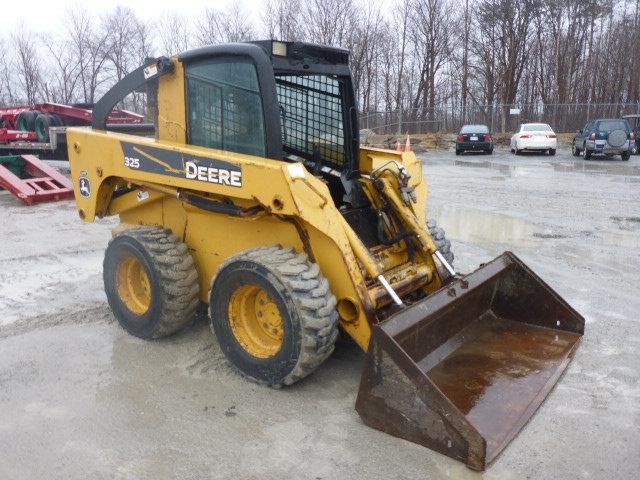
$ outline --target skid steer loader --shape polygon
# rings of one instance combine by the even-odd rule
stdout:
[[[496,457],[537,409],[564,371],[583,333],[585,320],[513,254],[507,252],[465,277],[454,273],[452,253],[442,230],[426,217],[427,185],[415,154],[361,147],[353,85],[346,50],[294,42],[260,41],[199,48],[170,58],[160,57],[124,77],[95,105],[92,127],[67,129],[72,178],[80,217],[89,222],[104,216],[119,215],[120,221],[104,257],[104,282],[109,305],[123,328],[140,338],[154,339],[175,333],[190,322],[200,301],[209,305],[210,324],[226,357],[245,377],[276,387],[292,384],[314,371],[332,352],[340,326],[367,353],[356,408],[366,425],[426,446],[481,470]],[[128,93],[145,90],[156,138],[115,129],[105,123],[109,113]]]

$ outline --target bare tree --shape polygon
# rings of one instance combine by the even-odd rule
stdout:
[[[262,24],[269,38],[285,41],[289,41],[302,40],[304,32],[302,26],[302,4],[301,0],[268,0],[265,5],[265,10],[262,16]]]
[[[43,82],[45,90],[45,97],[57,103],[69,104],[77,102],[77,90],[80,74],[80,65],[77,58],[74,56],[71,42],[63,35],[58,37],[43,39],[43,43],[47,50],[50,61],[49,67],[46,73],[46,81]]]
[[[87,10],[77,8],[67,11],[65,24],[67,25],[67,33],[75,60],[78,61],[81,92],[83,101],[92,104],[97,100],[96,95],[97,91],[106,80],[105,69],[109,54],[109,47],[107,43],[107,34],[98,30]]]
[[[229,6],[226,10],[219,10],[207,8],[201,20],[196,23],[195,35],[197,40],[200,45],[204,45],[228,42],[239,42],[251,40],[254,34],[253,27],[249,19],[248,15],[240,4],[234,3]]]
[[[41,82],[41,63],[33,39],[36,36],[23,25],[19,25],[11,36],[12,47],[15,52],[15,57],[14,62],[17,79],[22,91],[22,98],[30,105],[36,103],[40,96]]]
[[[174,13],[167,13],[160,18],[157,30],[159,37],[159,43],[162,54],[169,55],[180,53],[189,49],[192,45],[187,20],[181,15]]]

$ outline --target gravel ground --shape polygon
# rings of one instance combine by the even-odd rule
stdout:
[[[291,388],[273,390],[242,380],[228,365],[203,319],[174,338],[148,343],[124,334],[109,311],[102,288],[101,271],[102,254],[115,222],[112,218],[93,224],[80,223],[72,201],[28,207],[1,191],[0,322],[0,479],[197,479],[210,478],[259,479],[401,479],[482,478],[445,456],[365,427],[353,408],[364,355],[349,342],[339,344],[333,357],[311,377]],[[640,469],[640,299],[638,292],[640,261],[640,156],[629,161],[572,159],[564,148],[556,157],[532,156],[515,157],[501,150],[492,156],[472,155],[457,157],[449,152],[422,155],[431,190],[430,210],[453,239],[457,269],[468,272],[507,249],[515,252],[587,318],[586,334],[568,371],[535,416],[482,477],[506,479],[636,478]]]

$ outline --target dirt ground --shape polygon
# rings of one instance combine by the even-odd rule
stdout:
[[[227,365],[216,341],[204,320],[169,340],[146,342],[127,335],[116,323],[106,303],[101,280],[102,254],[115,221],[110,219],[87,225],[79,221],[72,201],[27,207],[5,192],[0,192],[0,465],[0,479],[203,479],[207,478],[260,479],[559,479],[634,479],[640,470],[640,240],[640,156],[628,162],[573,159],[565,148],[554,158],[533,155],[516,157],[501,149],[492,156],[474,155],[455,157],[451,152],[422,154],[431,191],[430,211],[452,236],[458,271],[469,271],[507,249],[514,251],[586,318],[586,335],[564,377],[534,417],[482,476],[443,455],[365,427],[353,409],[364,355],[350,343],[339,344],[333,357],[313,375],[290,389],[274,390],[244,381]]]
[[[435,151],[441,152],[450,150],[455,148],[456,133],[438,133],[414,134],[410,135],[410,142],[414,151],[418,154],[422,154]],[[379,148],[388,148],[395,149],[398,141],[404,149],[406,142],[406,135],[379,135],[370,130],[363,130],[361,133],[361,141],[363,145]],[[512,132],[503,133],[497,132],[493,134],[494,143],[498,146],[509,148]],[[570,144],[576,133],[558,133],[558,138],[561,143]]]

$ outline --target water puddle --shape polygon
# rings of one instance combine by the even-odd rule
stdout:
[[[448,205],[431,208],[430,215],[437,220],[452,238],[479,244],[496,243],[502,243],[517,246],[529,246],[539,241],[534,237],[534,233],[547,234],[554,233],[542,231],[533,224],[512,216],[471,208],[466,208]]]
[[[454,166],[461,167],[482,168],[496,170],[506,176],[511,176],[516,168],[516,166],[512,165],[488,161],[486,160],[478,161],[470,160],[462,160],[456,159],[453,163]]]
[[[541,242],[562,241],[566,239],[579,238],[587,242],[612,245],[640,249],[640,240],[636,231],[640,228],[640,217],[611,217],[612,223],[611,230],[579,231],[558,231],[558,227],[535,224],[519,218],[499,213],[451,205],[431,207],[429,216],[435,218],[442,226],[451,238],[480,245],[487,245],[504,244],[506,248],[531,248],[539,246]]]
[[[614,160],[597,162],[580,160],[569,162],[554,163],[548,162],[556,172],[570,173],[601,174],[627,176],[640,176],[640,165],[631,165],[626,162],[622,163]]]

